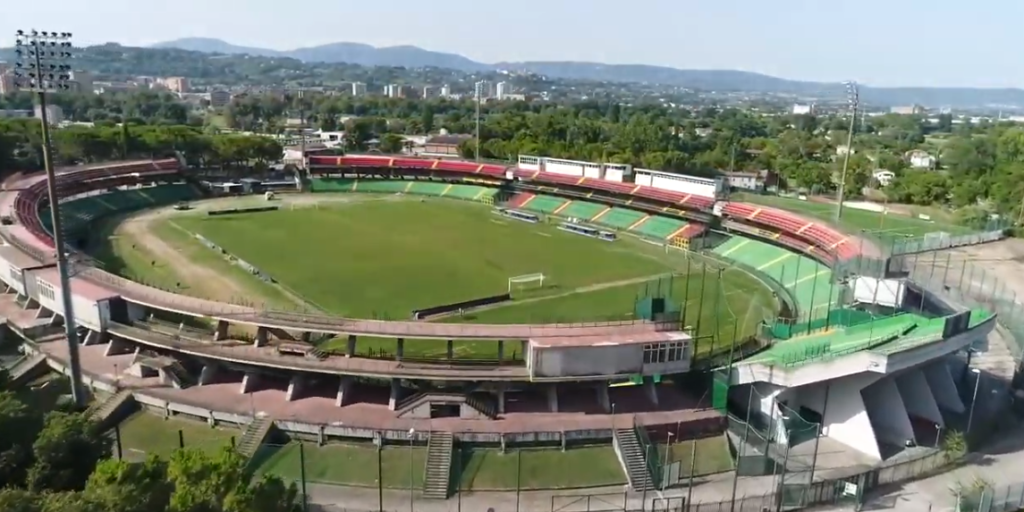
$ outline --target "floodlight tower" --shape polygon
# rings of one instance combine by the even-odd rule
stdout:
[[[850,111],[850,122],[846,146],[846,151],[844,157],[837,197],[837,206],[835,218],[837,224],[842,216],[845,187],[845,183],[850,157],[853,150],[852,145],[858,106],[859,108],[859,93],[857,84],[851,81],[845,83]]]
[[[16,34],[16,46],[15,81],[16,87],[35,93],[40,110],[43,156],[45,169],[57,268],[59,273],[64,322],[69,351],[69,363],[71,374],[71,390],[75,406],[80,409],[84,408],[85,398],[83,392],[78,340],[72,304],[72,298],[69,280],[67,253],[64,242],[59,200],[51,150],[51,144],[47,106],[47,94],[70,89],[71,71],[70,60],[72,56],[71,32],[28,31],[18,30]]]

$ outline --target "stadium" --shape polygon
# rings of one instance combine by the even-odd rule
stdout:
[[[76,167],[57,174],[66,238],[72,241],[70,290],[80,346],[70,351],[60,328],[64,315],[44,175],[11,178],[1,194],[0,278],[6,285],[2,314],[30,355],[11,371],[15,381],[47,367],[66,373],[77,356],[86,385],[105,397],[98,408],[110,415],[130,401],[151,409],[245,427],[238,448],[251,455],[272,429],[305,438],[415,441],[427,446],[423,496],[446,498],[454,444],[528,444],[609,443],[634,489],[661,488],[668,472],[650,439],[688,439],[739,431],[762,439],[759,465],[777,458],[785,446],[785,465],[819,466],[826,456],[870,468],[921,446],[936,446],[949,421],[967,412],[954,354],[985,339],[996,323],[995,313],[949,298],[947,277],[922,271],[913,255],[927,249],[910,243],[890,247],[785,210],[730,200],[720,181],[609,164],[520,156],[516,165],[405,157],[352,155],[307,157],[294,182],[212,185],[191,178],[179,158]],[[89,231],[100,218],[157,209],[182,209],[174,225],[260,282],[274,284],[307,300],[304,307],[286,308],[204,299],[111,274],[86,248]],[[276,202],[277,196],[338,198]]]

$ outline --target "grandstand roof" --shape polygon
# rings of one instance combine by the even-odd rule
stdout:
[[[673,331],[675,332],[654,332],[627,334],[595,335],[587,336],[561,336],[532,338],[530,342],[538,346],[549,347],[592,346],[634,344],[643,344],[676,341],[687,341],[693,338],[684,332]]]

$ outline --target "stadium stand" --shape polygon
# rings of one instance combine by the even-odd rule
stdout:
[[[520,209],[526,204],[533,200],[536,195],[529,193],[518,193],[511,198],[504,206],[510,209]]]
[[[829,268],[815,260],[773,245],[750,238],[735,236],[714,249],[715,253],[722,257],[732,259],[750,266],[774,279],[792,292],[796,299],[800,317],[814,319],[828,314],[828,306],[832,303],[839,292],[832,284],[832,274]]]
[[[644,213],[623,208],[614,207],[605,211],[590,219],[591,222],[619,230],[627,230],[638,221],[647,215]]]
[[[310,190],[313,192],[349,192],[353,190],[353,186],[356,180],[352,179],[326,178],[315,178],[310,181]]]
[[[559,213],[560,216],[568,218],[591,219],[607,208],[606,206],[600,204],[577,200],[571,202],[563,209]]]
[[[652,216],[632,230],[641,235],[657,239],[667,239],[671,237],[682,230],[687,225],[684,221],[667,217],[657,216]]]
[[[170,184],[153,187],[137,188],[81,197],[62,203],[64,227],[68,232],[77,232],[88,228],[91,221],[114,212],[126,213],[142,209],[170,205],[178,202],[196,199],[199,193],[188,184]],[[47,231],[51,230],[51,218],[49,206],[40,207],[39,216],[40,223]]]
[[[539,195],[535,196],[529,201],[521,205],[519,208],[539,213],[548,215],[552,214],[566,203],[566,199],[550,196]]]

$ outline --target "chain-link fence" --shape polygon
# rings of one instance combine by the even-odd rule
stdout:
[[[1011,512],[1024,510],[1024,482],[1000,487],[990,487],[979,481],[979,485],[970,486],[956,490],[956,511],[961,512]]]

